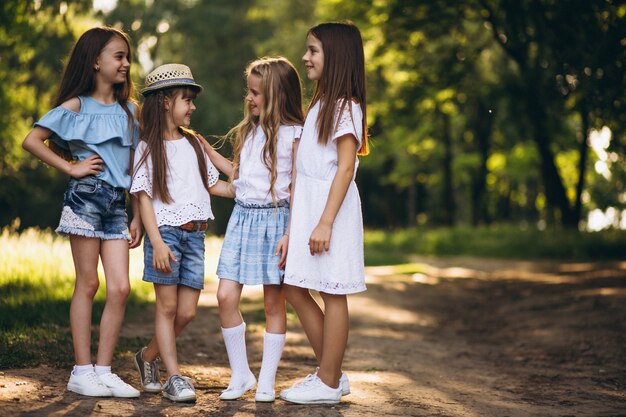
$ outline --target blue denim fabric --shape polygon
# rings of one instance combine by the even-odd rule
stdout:
[[[64,204],[59,225],[55,231],[60,235],[76,235],[104,239],[104,240],[119,239],[131,240],[127,224],[128,220],[125,204],[126,200],[125,189],[113,187],[108,183],[93,176],[89,176],[78,179],[70,179],[64,197]]]
[[[204,287],[204,265],[205,231],[186,231],[174,226],[160,226],[159,230],[161,237],[176,258],[175,262],[170,259],[171,273],[165,273],[155,270],[153,266],[153,247],[147,234],[144,240],[144,270],[143,281],[166,285],[184,285],[196,289],[202,290]]]

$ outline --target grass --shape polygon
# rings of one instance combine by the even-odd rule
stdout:
[[[73,363],[71,336],[69,328],[69,311],[74,282],[74,268],[68,239],[56,237],[52,232],[29,229],[19,235],[6,227],[0,235],[0,252],[4,260],[0,263],[0,369],[30,366],[46,363],[54,366],[67,367]],[[141,247],[131,251],[129,272],[131,283],[131,293],[127,302],[126,317],[144,310],[154,299],[152,285],[141,281],[143,269],[143,255]],[[216,238],[206,238],[206,272],[215,271],[221,240]],[[99,271],[101,284],[94,301],[92,323],[99,324],[105,300],[104,275],[100,264]],[[133,351],[147,341],[134,338],[121,338],[118,344],[118,351]],[[94,328],[92,347],[97,346],[97,328]]]
[[[453,256],[471,256],[487,258],[514,259],[548,259],[574,261],[605,260],[622,260],[626,258],[626,231],[612,230],[597,232],[583,232],[551,229],[543,231],[524,229],[508,225],[477,228],[462,227],[439,229],[409,229],[394,231],[369,230],[365,232],[365,265],[390,265],[409,262],[412,255]]]

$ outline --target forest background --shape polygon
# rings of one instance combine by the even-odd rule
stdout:
[[[515,230],[565,229],[590,231],[626,225],[626,179],[624,154],[626,117],[626,2],[614,0],[539,1],[531,0],[404,1],[358,0],[244,0],[240,1],[146,0],[47,1],[5,0],[0,7],[0,171],[0,225],[18,231],[34,226],[42,228],[55,227],[67,178],[39,162],[19,146],[30,128],[51,106],[68,52],[82,31],[99,24],[113,25],[128,32],[134,45],[132,76],[138,88],[153,67],[170,61],[188,64],[206,91],[198,99],[192,126],[213,143],[242,117],[244,89],[243,71],[247,63],[259,56],[284,55],[302,72],[307,104],[313,88],[301,64],[307,29],[319,21],[351,19],[361,28],[365,43],[368,90],[368,117],[372,146],[371,155],[362,158],[357,180],[362,195],[365,227],[383,229],[514,225]],[[233,203],[217,198],[213,232],[222,235]],[[228,143],[219,151],[230,157]]]

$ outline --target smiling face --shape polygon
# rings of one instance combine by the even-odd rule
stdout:
[[[321,41],[311,34],[307,35],[307,50],[302,59],[306,68],[308,78],[313,81],[318,81],[321,79],[324,67],[324,54]]]
[[[128,72],[130,68],[129,55],[128,47],[125,41],[118,36],[113,36],[109,42],[104,47],[97,58],[95,67],[98,75],[102,81],[112,84],[120,84],[126,81]]]
[[[171,98],[166,99],[166,109],[168,109],[172,117],[172,122],[175,127],[189,127],[191,122],[191,116],[196,108],[194,101],[195,95],[186,94],[185,90],[181,90],[175,91],[175,95]]]
[[[262,81],[261,77],[255,74],[250,74],[247,78],[247,91],[246,100],[248,103],[248,108],[251,114],[257,117],[260,115],[261,111],[265,105],[265,97],[263,93],[262,85]]]

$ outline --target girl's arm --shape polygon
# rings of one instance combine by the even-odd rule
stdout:
[[[171,273],[172,271],[170,264],[170,260],[176,262],[177,260],[167,245],[163,241],[158,228],[154,211],[152,204],[152,200],[145,191],[140,191],[137,197],[142,221],[153,248],[153,268],[158,271],[162,272]]]
[[[332,227],[338,212],[341,207],[355,171],[355,162],[357,150],[357,142],[352,134],[347,134],[337,138],[338,164],[336,173],[332,182],[325,207],[318,224],[311,234],[309,242],[310,251],[311,255],[329,250]]]
[[[98,155],[93,155],[81,161],[69,162],[55,153],[45,144],[45,140],[53,134],[49,129],[37,126],[31,130],[22,143],[22,147],[45,163],[74,178],[80,178],[89,175],[96,175],[104,169],[102,167],[103,161]]]
[[[74,178],[80,178],[89,175],[96,175],[103,170],[101,166],[103,162],[98,155],[93,155],[81,161],[69,162],[52,151],[44,142],[52,135],[52,130],[38,126],[31,130],[22,143],[22,147],[45,163]],[[73,97],[60,105],[69,110],[76,112],[80,112],[80,101],[77,97]]]
[[[138,197],[134,194],[130,194],[131,206],[132,214],[133,216],[129,227],[132,240],[129,244],[129,248],[135,248],[139,246],[141,242],[143,234],[143,230],[142,225],[140,212],[139,201]],[[135,151],[131,150],[130,155],[130,168],[131,170],[130,175],[133,179],[133,170],[134,152]]]
[[[202,140],[200,141],[211,162],[219,171],[230,177],[232,176],[232,162],[223,156],[218,152],[200,135],[198,135]]]
[[[213,186],[209,187],[210,194],[222,197],[229,198],[235,198],[235,193],[232,184],[228,182],[222,180],[218,180]]]
[[[296,159],[299,140],[295,140],[293,145],[292,166],[292,179],[290,189],[290,211],[288,225],[286,230],[284,234],[279,241],[276,251],[275,255],[281,255],[281,258],[279,259],[278,266],[280,269],[284,269],[286,264],[286,258],[288,250],[289,236],[292,216],[293,198],[295,191],[297,171],[296,170]]]

